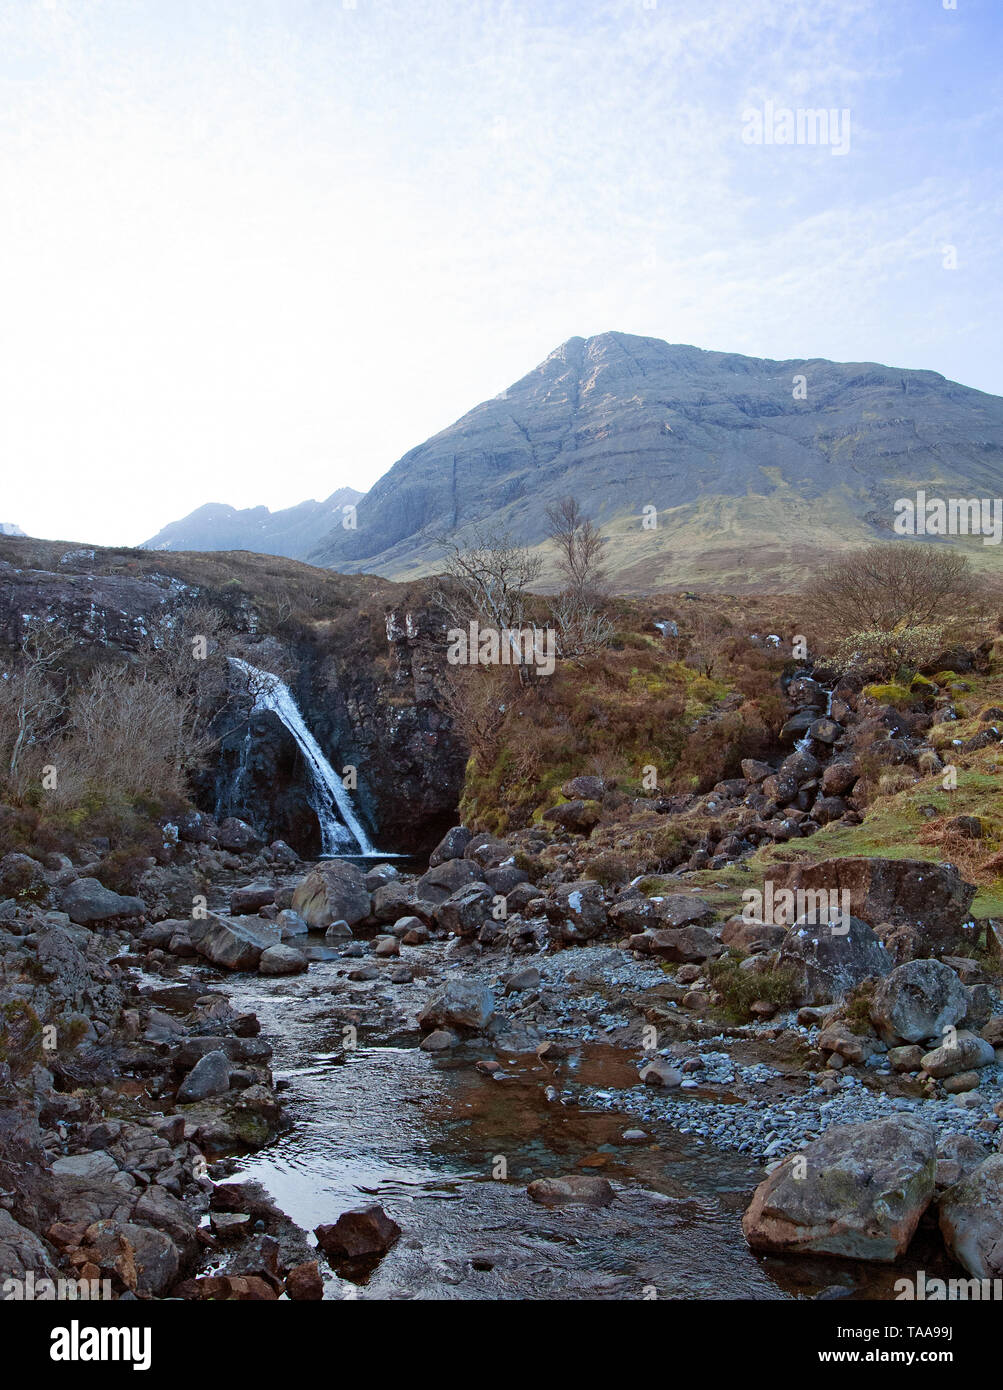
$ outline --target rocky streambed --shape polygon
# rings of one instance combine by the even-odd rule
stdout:
[[[799,961],[810,1003],[770,1009],[750,1024],[722,1024],[710,970],[729,932],[697,894],[649,898],[635,888],[614,894],[587,880],[534,885],[503,840],[456,831],[447,836],[426,874],[335,860],[303,866],[281,846],[213,861],[214,878],[193,917],[143,921],[142,901],[98,891],[63,864],[39,870],[63,908],[5,906],[0,937],[6,999],[58,1021],[53,1054],[15,1075],[10,1014],[6,1015],[5,1140],[17,1128],[23,1161],[16,1175],[6,1143],[0,1204],[0,1273],[105,1280],[111,1297],[469,1299],[891,1297],[903,1275],[996,1271],[1003,1213],[998,1191],[1003,1025],[999,995],[970,957],[895,962],[863,920],[840,937],[799,927],[784,934],[779,956]],[[953,871],[920,866],[948,933]],[[846,995],[863,983],[866,1013],[846,1014]],[[908,898],[908,867],[900,864],[895,891]]]

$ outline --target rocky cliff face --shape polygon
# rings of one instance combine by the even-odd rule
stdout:
[[[798,563],[829,549],[891,537],[894,500],[925,486],[937,495],[998,496],[1003,492],[1003,400],[948,381],[936,373],[814,359],[781,362],[716,352],[618,333],[571,339],[499,397],[482,404],[397,462],[358,505],[358,531],[333,530],[310,558],[344,571],[367,570],[399,578],[434,570],[440,554],[435,536],[480,521],[532,545],[545,538],[545,505],[572,492],[609,535],[608,563],[620,589],[628,593],[701,584],[737,591],[755,580],[787,581]],[[642,530],[642,508],[658,508],[658,529]],[[803,399],[794,395],[803,377]]]
[[[13,648],[31,617],[56,625],[74,639],[75,652],[65,665],[80,677],[93,661],[136,659],[157,623],[196,601],[218,607],[225,615],[227,644],[261,669],[283,675],[309,727],[334,768],[357,767],[356,803],[375,843],[388,852],[430,848],[455,815],[466,756],[439,701],[437,680],[443,657],[432,613],[398,587],[379,580],[343,578],[287,561],[228,555],[177,557],[10,539],[0,542],[0,644]],[[215,718],[218,747],[195,789],[202,809],[245,819],[267,840],[284,838],[303,856],[320,852],[319,830],[310,802],[310,779],[295,741],[276,714],[252,709],[253,701],[236,681],[229,700]]]

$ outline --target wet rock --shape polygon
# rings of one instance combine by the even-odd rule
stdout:
[[[366,889],[371,893],[391,882],[396,881],[399,877],[398,871],[392,864],[385,863],[373,867],[364,874],[364,882]]]
[[[432,852],[429,858],[429,867],[433,868],[449,860],[462,858],[467,847],[472,837],[472,833],[466,826],[460,825],[450,829]]]
[[[277,927],[255,918],[234,919],[211,913],[202,921],[192,921],[189,931],[197,952],[215,965],[234,971],[256,970],[263,951],[279,944],[280,934]]]
[[[457,1045],[459,1041],[457,1035],[447,1030],[437,1028],[423,1038],[419,1045],[422,1050],[429,1052],[445,1051]]]
[[[969,1003],[968,994],[954,970],[934,958],[909,961],[896,967],[879,982],[871,1003],[870,1017],[880,1037],[888,1044],[917,1043],[941,1036],[944,1028],[958,1024],[964,1019]]]
[[[275,923],[279,930],[283,941],[288,939],[307,935],[309,929],[305,921],[295,912],[290,908],[280,910],[275,919]],[[343,924],[347,930],[350,935],[347,924]],[[328,928],[328,935],[332,928]]]
[[[789,1156],[758,1186],[741,1225],[751,1248],[770,1253],[812,1253],[864,1260],[891,1261],[903,1254],[933,1194],[936,1163],[935,1131],[909,1115],[831,1128],[797,1154]]]
[[[892,969],[892,959],[867,923],[851,916],[846,933],[839,934],[840,923],[795,923],[786,934],[780,953],[779,964],[781,968],[790,967],[796,972],[795,988],[799,1001],[805,1003],[834,1002],[842,998],[856,985],[871,976],[883,976]]]
[[[975,1278],[997,1278],[1003,1276],[1003,1154],[994,1154],[941,1196],[939,1211],[940,1228],[950,1255]]]
[[[269,947],[263,951],[260,957],[258,968],[260,974],[270,976],[281,976],[297,974],[307,970],[309,962],[303,953],[288,945],[280,944]]]
[[[330,1257],[349,1260],[366,1259],[384,1255],[399,1238],[402,1232],[398,1224],[375,1202],[343,1213],[335,1223],[318,1225],[315,1229],[318,1245]]]
[[[60,893],[60,907],[78,925],[91,926],[119,918],[137,917],[145,914],[146,906],[141,898],[121,895],[106,888],[95,878],[79,878],[64,887]]]
[[[285,1282],[285,1291],[292,1301],[318,1301],[323,1299],[323,1281],[317,1261],[313,1260],[296,1265],[287,1272]]]
[[[419,1016],[419,1025],[425,1031],[440,1027],[458,1028],[474,1031],[483,1031],[493,1014],[495,1001],[493,992],[489,987],[456,980],[448,982],[443,992],[430,1002]]]
[[[262,848],[265,842],[248,823],[236,817],[228,817],[221,822],[218,828],[217,837],[220,847],[234,853],[245,853]]]
[[[325,940],[334,942],[348,940],[352,939],[353,935],[351,927],[343,920],[332,922],[325,932]]]
[[[227,1093],[230,1087],[230,1064],[226,1054],[221,1050],[206,1053],[195,1065],[184,1079],[177,1093],[177,1101],[183,1105]]]
[[[266,883],[256,882],[232,890],[230,904],[231,914],[237,916],[245,914],[254,914],[262,907],[273,903],[275,896],[275,887]]]
[[[824,745],[831,745],[837,742],[842,732],[840,725],[828,717],[824,717],[811,724],[808,731],[811,738]]]
[[[319,864],[308,873],[295,890],[291,906],[312,929],[325,929],[336,921],[343,920],[353,927],[370,914],[370,894],[366,888],[363,872],[356,866],[338,859],[333,859]]]
[[[606,1178],[587,1175],[566,1175],[561,1177],[537,1179],[528,1185],[527,1192],[533,1201],[549,1208],[573,1206],[583,1206],[596,1208],[610,1205],[615,1199],[615,1190]]]
[[[942,1045],[923,1055],[922,1067],[930,1076],[940,1079],[995,1063],[995,1053],[993,1047],[981,1037],[966,1030],[961,1030]]]

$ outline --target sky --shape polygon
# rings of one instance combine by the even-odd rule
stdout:
[[[614,330],[769,358],[823,357],[931,369],[983,391],[1003,394],[1001,251],[1003,5],[993,0],[337,0],[0,0],[0,519],[41,537],[135,545],[206,501],[279,508],[350,485],[365,490],[405,452],[524,375],[567,338]],[[841,112],[825,144],[767,142],[797,108]]]

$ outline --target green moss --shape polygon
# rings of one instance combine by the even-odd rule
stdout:
[[[864,687],[863,694],[883,704],[890,705],[897,708],[903,708],[911,706],[915,698],[908,687],[894,682],[882,684],[872,684]]]

